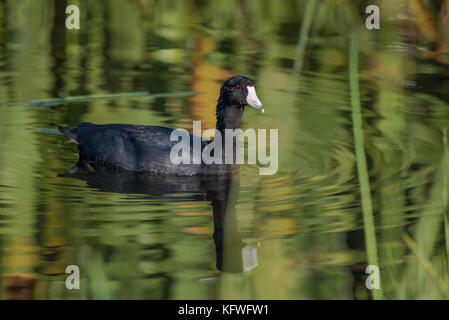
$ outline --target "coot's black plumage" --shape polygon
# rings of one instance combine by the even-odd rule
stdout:
[[[170,136],[174,129],[164,127],[118,124],[97,125],[90,123],[80,123],[76,128],[58,127],[61,132],[76,142],[78,146],[80,159],[79,164],[89,164],[94,167],[98,165],[130,171],[143,171],[158,174],[192,175],[203,174],[220,174],[235,171],[238,166],[233,164],[206,164],[202,162],[198,164],[174,164],[170,158],[170,151],[177,141],[170,141]],[[216,128],[225,140],[225,129],[238,129],[245,105],[249,105],[263,112],[262,104],[257,97],[252,79],[242,76],[234,76],[227,80],[221,87],[216,112],[217,121]],[[211,141],[201,141],[202,149]],[[191,146],[194,139],[202,138],[190,135]],[[189,152],[193,152],[192,146]]]

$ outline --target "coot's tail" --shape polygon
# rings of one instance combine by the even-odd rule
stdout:
[[[73,128],[58,126],[58,130],[63,134],[70,138],[71,140],[77,144],[79,144],[79,137],[77,128],[71,129]]]

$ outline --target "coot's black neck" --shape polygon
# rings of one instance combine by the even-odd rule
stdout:
[[[223,150],[222,157],[223,165],[227,168],[233,168],[238,167],[236,160],[238,151],[237,142],[237,136],[231,133],[228,138],[228,136],[225,131],[227,129],[235,130],[239,128],[240,123],[244,109],[244,105],[225,105],[219,100],[217,107],[217,112],[216,114],[217,118],[216,129],[221,133]],[[225,165],[227,157],[232,155],[232,164],[227,164]],[[232,147],[231,151],[229,148],[230,144]],[[228,141],[229,138],[232,141]]]
[[[225,129],[230,129],[234,130],[239,128],[240,123],[244,109],[244,105],[235,105],[225,106],[223,102],[219,101],[217,105],[216,116],[217,120],[216,125],[216,129],[221,132],[223,138],[225,135]]]

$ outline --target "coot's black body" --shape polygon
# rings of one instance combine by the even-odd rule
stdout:
[[[170,155],[171,148],[179,141],[170,141],[170,136],[174,129],[164,127],[117,124],[97,125],[90,123],[80,123],[75,129],[59,128],[61,132],[73,139],[78,144],[80,160],[80,164],[92,166],[104,166],[114,169],[121,169],[129,171],[140,171],[158,174],[192,175],[231,172],[235,170],[236,166],[230,165],[181,164],[176,165],[171,162]],[[189,134],[191,147],[193,144],[193,139],[200,139]],[[211,141],[201,141],[202,148]]]
[[[78,165],[102,166],[129,171],[139,171],[157,174],[191,175],[214,174],[220,174],[234,172],[239,165],[230,164],[211,164],[174,164],[170,158],[171,149],[179,141],[170,141],[170,136],[174,129],[156,126],[147,126],[120,124],[97,125],[90,123],[80,123],[76,128],[58,127],[60,131],[78,144],[80,160]],[[256,95],[252,80],[242,76],[234,76],[226,81],[221,88],[216,111],[217,121],[216,129],[223,135],[223,147],[225,143],[225,129],[238,129],[245,105],[249,105],[263,112],[262,105]],[[190,135],[190,152],[193,153],[193,140],[202,138]],[[201,141],[202,149],[211,141]]]

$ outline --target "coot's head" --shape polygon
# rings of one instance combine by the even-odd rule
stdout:
[[[231,105],[236,105],[243,106],[248,105],[257,109],[264,113],[264,110],[262,104],[256,94],[256,93],[253,81],[250,78],[238,75],[232,77],[225,81],[221,88],[220,93],[220,99],[223,104],[228,106]]]

